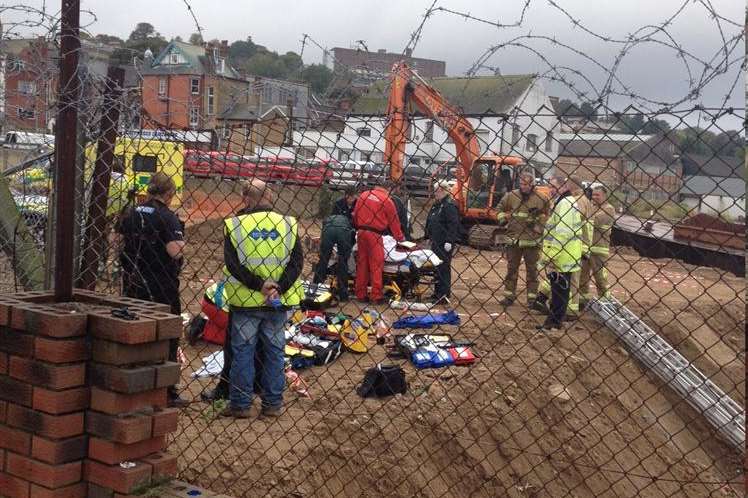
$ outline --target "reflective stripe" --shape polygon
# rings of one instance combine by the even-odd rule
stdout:
[[[286,230],[284,241],[285,256],[281,257],[274,256],[260,257],[249,257],[246,252],[245,241],[246,238],[242,232],[242,228],[241,223],[238,217],[231,218],[232,230],[240,262],[244,266],[250,266],[254,267],[263,266],[280,266],[285,267],[290,260],[291,253],[293,248],[291,246],[294,240],[294,236],[291,225],[285,217],[283,219],[285,224]]]
[[[503,212],[501,212],[497,215],[497,219],[500,220],[501,220],[507,217],[507,213]]]
[[[516,213],[514,213],[513,216],[517,218],[526,218],[530,215],[528,213],[520,212]]]
[[[608,256],[609,254],[609,247],[594,246],[590,248],[590,252],[597,255]]]

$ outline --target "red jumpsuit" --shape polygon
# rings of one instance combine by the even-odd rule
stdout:
[[[388,229],[399,242],[404,240],[395,205],[384,188],[379,187],[362,193],[356,203],[353,213],[354,224],[357,229],[357,246],[355,292],[357,299],[364,300],[367,296],[367,285],[371,284],[371,299],[375,301],[383,299],[383,269],[385,258],[382,237],[382,232]]]

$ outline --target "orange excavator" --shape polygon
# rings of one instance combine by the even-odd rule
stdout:
[[[396,182],[401,180],[408,132],[409,103],[413,103],[421,114],[431,119],[446,132],[455,145],[458,168],[452,193],[466,229],[468,244],[475,247],[498,249],[504,242],[504,229],[498,226],[496,207],[504,194],[518,186],[518,174],[524,162],[520,157],[482,155],[473,127],[457,108],[448,103],[444,97],[417,74],[404,61],[393,65],[385,131],[385,163],[389,165],[390,179]]]

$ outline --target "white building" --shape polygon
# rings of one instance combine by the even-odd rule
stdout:
[[[681,192],[682,203],[689,208],[701,213],[723,217],[732,220],[745,219],[746,199],[746,182],[741,178],[727,177],[691,176],[685,178]]]
[[[539,79],[532,75],[464,78],[460,77],[433,78],[428,82],[441,93],[449,103],[459,108],[474,128],[483,154],[496,155],[512,155],[521,157],[541,175],[548,172],[559,151],[559,123],[548,96]],[[382,81],[374,85],[354,103],[342,129],[334,131],[302,130],[294,132],[293,146],[279,155],[295,155],[310,158],[383,162],[385,146],[384,135],[388,82]],[[455,146],[444,131],[430,119],[413,109],[406,152],[407,164],[417,164],[423,166],[436,165],[455,161]],[[264,154],[279,154],[279,150],[267,150]]]

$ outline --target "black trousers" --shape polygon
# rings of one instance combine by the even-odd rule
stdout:
[[[549,277],[551,291],[550,314],[547,320],[557,325],[561,324],[565,316],[570,296],[571,277],[573,273],[550,272]]]
[[[451,269],[452,253],[454,250],[454,243],[452,250],[448,252],[444,250],[444,243],[438,243],[432,240],[431,248],[434,253],[442,260],[442,264],[435,268],[435,275],[436,279],[435,286],[435,298],[451,297]]]
[[[338,284],[338,298],[343,299],[348,299],[349,292],[348,285],[349,276],[348,261],[352,250],[353,242],[350,231],[338,230],[323,233],[320,245],[320,250],[319,261],[315,270],[314,283],[319,284],[326,280],[329,261],[334,247],[337,246],[337,253],[338,257],[336,267],[336,277]]]

